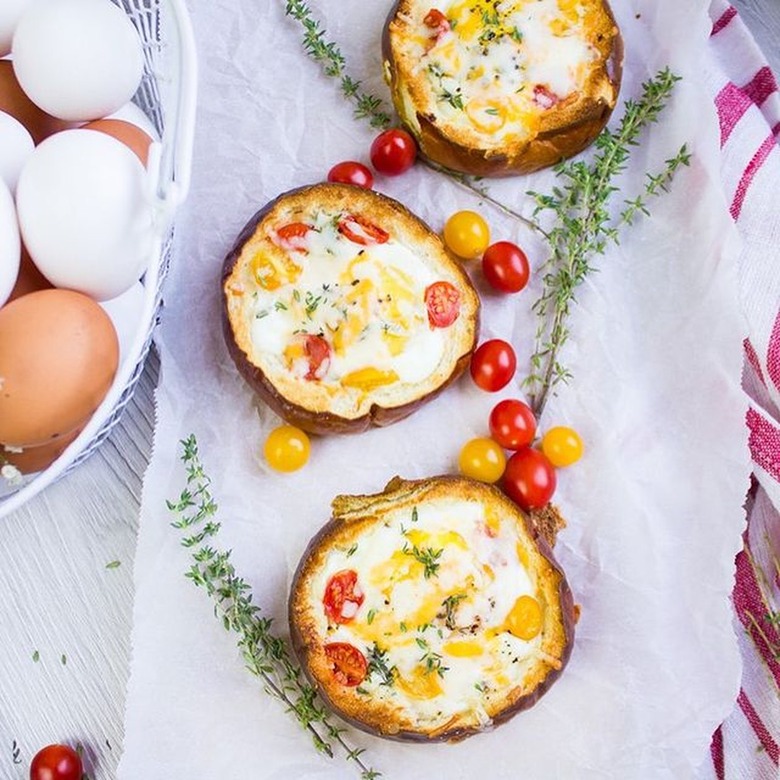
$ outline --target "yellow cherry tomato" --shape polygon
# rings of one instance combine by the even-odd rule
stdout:
[[[469,259],[474,259],[481,256],[487,248],[490,242],[490,232],[487,222],[478,214],[472,211],[465,210],[454,213],[447,221],[444,230],[444,240],[448,248],[455,254],[462,258]]]
[[[559,468],[568,466],[579,460],[583,453],[583,443],[581,438],[573,428],[558,426],[547,431],[542,440],[542,451],[553,465]]]
[[[462,474],[467,477],[488,483],[495,483],[500,479],[504,472],[506,464],[506,459],[503,449],[490,438],[476,438],[466,443],[460,452],[459,461],[459,467]]]
[[[542,629],[543,621],[543,614],[539,602],[531,596],[525,595],[517,599],[512,609],[507,616],[505,623],[505,629],[518,638],[527,641],[536,637]]]
[[[293,472],[305,465],[309,458],[310,452],[310,440],[305,432],[293,426],[283,425],[273,430],[269,435],[264,446],[264,452],[265,458],[270,467],[281,472]]]

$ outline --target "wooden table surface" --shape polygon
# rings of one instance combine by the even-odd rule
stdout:
[[[117,428],[94,456],[73,473],[0,523],[0,591],[4,596],[0,602],[0,778],[12,780],[27,778],[30,759],[41,746],[54,742],[81,743],[86,750],[93,780],[114,779],[122,745],[122,729],[126,683],[128,678],[133,595],[132,572],[142,481],[151,449],[153,430],[153,393],[159,374],[159,363],[153,352],[133,399]],[[780,73],[780,0],[732,0],[752,30],[776,73]]]

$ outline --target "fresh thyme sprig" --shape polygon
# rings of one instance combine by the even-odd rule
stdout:
[[[624,200],[624,208],[619,217],[613,217],[610,208],[613,197],[618,189],[613,180],[626,169],[631,150],[643,129],[657,121],[679,79],[667,67],[643,84],[641,99],[626,101],[624,115],[616,132],[606,128],[596,141],[597,152],[591,163],[581,160],[563,162],[554,169],[563,185],[555,187],[550,195],[530,192],[536,203],[534,217],[547,211],[553,215],[553,224],[547,235],[551,255],[544,265],[543,292],[533,307],[539,321],[529,375],[525,380],[536,416],[540,416],[551,392],[559,382],[567,382],[572,374],[559,362],[559,354],[569,335],[568,320],[577,288],[594,269],[593,257],[604,253],[610,242],[618,243],[620,227],[631,224],[637,213],[648,214],[648,200],[667,190],[680,166],[689,165],[690,157],[686,144],[682,146],[676,156],[666,161],[665,168],[657,175],[648,175],[643,192],[635,198]]]
[[[186,468],[187,484],[177,500],[167,502],[168,508],[178,518],[170,524],[184,534],[180,544],[190,551],[193,563],[186,575],[195,585],[205,590],[214,603],[214,615],[220,619],[225,629],[237,634],[237,643],[248,670],[262,680],[267,693],[283,702],[298,721],[310,734],[316,749],[330,757],[334,756],[333,741],[344,750],[347,759],[355,762],[360,770],[362,780],[376,780],[382,774],[367,765],[362,757],[364,750],[350,746],[344,735],[345,729],[336,725],[320,700],[314,687],[306,681],[300,668],[292,659],[284,640],[272,631],[272,620],[262,616],[260,607],[255,604],[249,584],[238,575],[230,559],[231,552],[218,550],[210,542],[218,535],[221,525],[216,519],[217,506],[210,490],[211,483],[202,466],[195,437],[191,435],[181,442],[183,450],[181,458]]]
[[[388,667],[387,651],[380,649],[375,642],[368,654],[368,665],[367,670],[369,679],[375,674],[379,677],[380,685],[389,686],[393,686],[397,672],[396,666]]]
[[[427,579],[437,574],[440,565],[439,560],[443,553],[443,549],[436,549],[429,547],[420,548],[416,545],[411,547],[406,543],[402,549],[403,553],[414,558],[424,566],[424,578]]]
[[[314,18],[310,8],[304,0],[286,0],[286,13],[300,23],[303,28],[303,47],[307,54],[320,64],[326,76],[339,79],[342,92],[354,105],[354,116],[359,119],[367,119],[372,127],[384,129],[391,124],[391,115],[387,110],[382,99],[363,90],[360,81],[354,79],[345,72],[345,58],[336,43],[325,38],[326,31],[318,20]]]

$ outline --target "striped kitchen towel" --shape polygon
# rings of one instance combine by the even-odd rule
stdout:
[[[721,130],[722,177],[725,194],[742,240],[739,274],[741,300],[747,323],[743,385],[751,403],[746,419],[755,476],[746,505],[748,521],[743,550],[737,556],[733,602],[744,666],[741,687],[733,712],[713,735],[710,760],[703,769],[702,777],[723,779],[776,780],[780,775],[780,145],[780,95],[775,77],[735,9],[721,0],[712,0],[712,87]]]

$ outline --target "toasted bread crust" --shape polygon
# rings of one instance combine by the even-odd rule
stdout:
[[[504,176],[529,173],[553,165],[578,153],[592,143],[607,123],[616,104],[622,76],[623,41],[607,0],[588,0],[583,4],[598,7],[598,12],[594,14],[589,37],[591,45],[598,50],[598,58],[590,69],[582,90],[541,114],[539,127],[526,138],[498,146],[445,122],[431,104],[422,77],[414,72],[416,59],[407,52],[408,20],[414,17],[417,0],[399,0],[388,15],[383,36],[384,71],[395,107],[404,125],[416,138],[423,156],[452,170],[480,176]]]
[[[263,401],[288,422],[312,433],[323,434],[358,433],[375,426],[385,426],[403,419],[444,390],[465,371],[476,344],[479,327],[479,298],[468,277],[457,260],[448,253],[438,236],[421,220],[401,204],[383,195],[345,184],[318,184],[300,188],[284,193],[261,209],[248,221],[224,261],[222,277],[222,315],[223,333],[230,354],[243,377]],[[356,417],[333,412],[330,395],[314,381],[303,389],[279,375],[273,376],[252,357],[252,348],[248,325],[242,321],[232,290],[238,280],[246,280],[242,254],[247,244],[261,234],[267,221],[272,222],[284,215],[291,219],[311,208],[312,204],[324,208],[349,208],[370,213],[372,217],[386,225],[397,226],[412,243],[424,248],[427,258],[434,258],[461,293],[461,316],[452,329],[452,351],[457,350],[448,365],[442,364],[411,399],[398,403],[371,403]]]
[[[575,612],[572,595],[564,574],[556,562],[551,549],[530,518],[523,513],[496,488],[460,477],[445,476],[417,481],[406,481],[396,477],[378,495],[337,497],[333,503],[333,517],[313,538],[303,555],[293,579],[289,604],[289,621],[293,645],[306,675],[333,709],[348,722],[369,733],[394,740],[420,742],[459,741],[482,730],[505,722],[521,711],[533,706],[561,674],[571,654],[574,636]],[[396,708],[376,699],[369,699],[335,681],[323,650],[323,640],[315,627],[312,611],[321,607],[319,601],[314,606],[308,597],[313,577],[322,569],[331,550],[347,548],[356,543],[367,529],[381,522],[385,512],[406,505],[417,505],[442,496],[480,499],[511,513],[521,525],[531,554],[531,564],[537,577],[537,596],[545,605],[543,656],[531,669],[521,685],[510,689],[488,708],[489,723],[476,723],[464,717],[454,717],[442,726],[427,730],[410,721]]]

